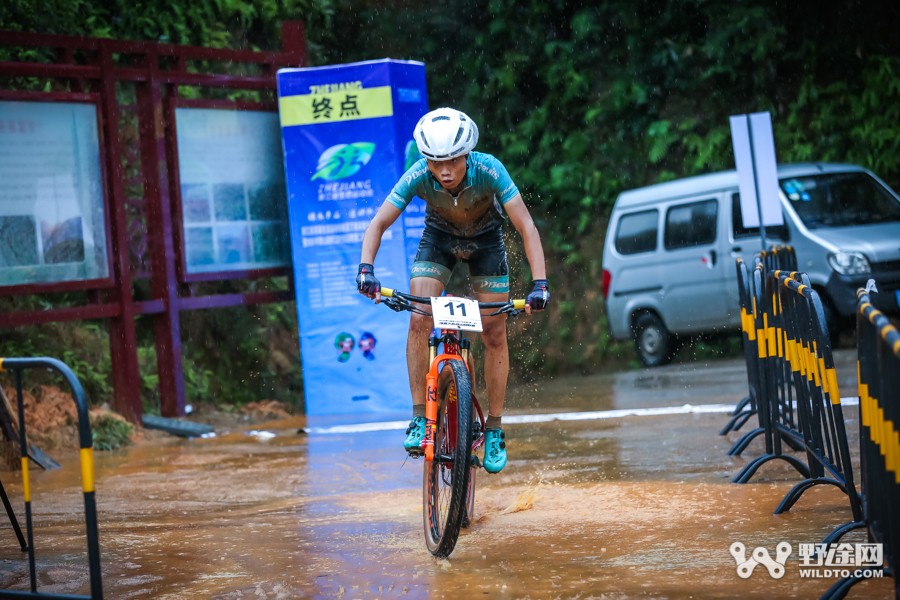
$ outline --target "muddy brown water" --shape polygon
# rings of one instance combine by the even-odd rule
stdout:
[[[788,514],[772,515],[775,506],[799,478],[784,462],[768,463],[748,485],[732,484],[729,479],[763,450],[758,440],[740,457],[727,457],[727,450],[740,434],[717,435],[727,419],[726,413],[702,413],[508,424],[510,465],[498,476],[479,473],[475,522],[462,535],[450,559],[434,560],[423,545],[421,496],[422,462],[404,459],[401,430],[354,433],[297,433],[308,424],[303,417],[271,422],[250,430],[220,432],[216,438],[187,440],[173,437],[111,453],[95,453],[103,585],[105,598],[733,598],[818,598],[836,579],[799,577],[798,543],[815,543],[851,517],[846,497],[834,487],[814,486]],[[728,360],[598,376],[560,378],[511,390],[508,414],[562,413],[671,406],[733,404],[747,391],[742,362]],[[32,496],[39,591],[89,594],[78,457],[56,457],[64,468],[47,472],[32,469]],[[776,580],[760,565],[748,579],[739,578],[729,547],[735,542],[768,548],[772,556],[779,541],[793,544],[784,577]],[[27,562],[4,515],[0,514],[0,587],[28,590]],[[838,353],[838,374],[843,397],[855,396],[855,365],[851,353]],[[849,598],[889,598],[893,592],[892,579],[867,581],[854,587]],[[20,520],[24,523],[19,473],[0,472]],[[846,407],[852,450],[857,444],[856,408]],[[865,541],[860,531],[846,536],[849,542]]]

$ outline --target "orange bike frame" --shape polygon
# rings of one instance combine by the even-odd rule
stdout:
[[[425,460],[429,462],[433,461],[434,455],[434,436],[436,428],[438,402],[437,397],[437,385],[441,364],[447,360],[456,359],[461,359],[469,370],[468,358],[461,353],[469,350],[460,351],[458,343],[449,344],[449,352],[436,355],[436,347],[430,347],[431,359],[429,372],[426,377],[426,431],[423,443],[425,454]],[[455,334],[460,334],[454,330],[450,330]],[[446,349],[448,344],[444,344]]]

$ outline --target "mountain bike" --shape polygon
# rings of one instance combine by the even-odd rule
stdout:
[[[476,453],[484,444],[484,430],[485,416],[475,394],[474,377],[474,363],[470,340],[462,336],[462,331],[481,331],[481,309],[494,310],[483,316],[516,315],[525,308],[525,299],[486,303],[455,296],[424,298],[381,287],[382,302],[395,311],[406,311],[432,316],[436,325],[429,339],[430,368],[426,378],[426,431],[423,443],[424,466],[423,485],[423,518],[426,546],[433,555],[440,558],[448,557],[455,546],[461,528],[468,527],[473,517],[476,471],[482,464]],[[431,305],[431,313],[417,305]]]

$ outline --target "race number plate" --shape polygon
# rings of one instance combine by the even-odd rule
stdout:
[[[466,298],[450,296],[431,297],[433,319],[435,328],[483,332],[480,310],[476,300]]]

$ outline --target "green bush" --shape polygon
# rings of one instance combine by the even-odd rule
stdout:
[[[102,451],[115,450],[131,444],[131,437],[134,432],[134,426],[121,418],[112,414],[100,414],[92,419],[92,443],[95,450]]]

